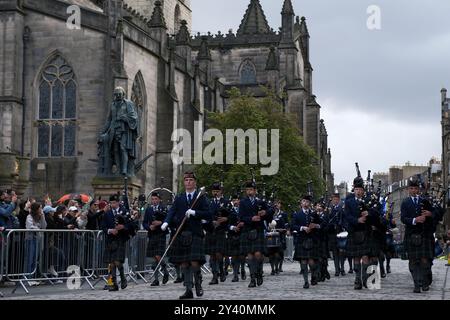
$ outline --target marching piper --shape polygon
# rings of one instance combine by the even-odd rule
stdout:
[[[256,198],[256,185],[253,181],[246,184],[246,197],[240,201],[239,212],[239,218],[240,222],[238,226],[242,228],[241,235],[241,253],[247,255],[251,278],[249,285],[249,288],[255,287],[263,284],[263,270],[264,254],[266,249],[265,236],[265,220],[268,224],[273,219],[273,212],[264,201]]]
[[[183,299],[193,299],[193,293],[192,289],[194,284],[197,297],[203,296],[203,289],[201,283],[201,278],[200,267],[205,263],[204,240],[204,236],[202,226],[202,220],[210,221],[211,217],[209,206],[209,202],[206,196],[198,193],[197,186],[197,180],[194,172],[186,172],[183,179],[184,183],[185,191],[177,195],[161,228],[165,232],[170,224],[177,229],[178,235],[173,241],[170,253],[172,263],[179,264],[184,278],[185,293],[178,298]]]

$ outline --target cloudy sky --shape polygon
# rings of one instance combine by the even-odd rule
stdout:
[[[432,156],[441,157],[440,92],[442,87],[450,87],[450,26],[449,22],[450,0],[338,0],[293,0],[295,15],[306,16],[311,38],[311,62],[314,68],[313,89],[322,107],[321,116],[325,121],[329,136],[329,146],[332,150],[332,170],[335,175],[335,182],[350,181],[355,177],[354,162],[358,161],[364,176],[370,168],[372,172],[387,171],[391,165],[400,165],[408,161],[414,164],[426,164]],[[192,0],[194,32],[226,32],[231,28],[236,31],[250,0]],[[283,0],[260,0],[271,27],[277,31],[281,24],[280,14]],[[381,11],[381,30],[368,30],[367,23],[369,16],[367,10],[370,5],[377,5]]]

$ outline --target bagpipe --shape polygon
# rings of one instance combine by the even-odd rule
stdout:
[[[371,177],[371,170],[368,170],[368,174],[367,178],[365,182],[365,189],[366,191],[362,199],[358,201],[359,217],[361,217],[363,212],[367,212],[368,214],[366,222],[367,226],[375,227],[381,230],[383,227],[381,219],[382,219],[381,210],[381,201],[380,203],[381,195],[381,185],[382,183],[380,179],[378,182],[378,186],[376,192],[374,189],[373,179]],[[361,178],[361,175],[358,163],[355,163],[358,176],[358,178]]]

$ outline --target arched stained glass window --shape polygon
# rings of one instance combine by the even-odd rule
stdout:
[[[62,57],[58,55],[51,60],[44,68],[40,76],[38,116],[37,115],[38,128],[37,132],[38,136],[37,153],[38,157],[75,157],[76,133],[76,84],[73,70]]]
[[[136,111],[138,116],[139,122],[139,128],[138,132],[141,133],[136,142],[137,144],[137,153],[136,158],[139,162],[145,155],[143,155],[144,149],[144,145],[145,141],[144,136],[146,133],[145,105],[146,104],[145,99],[145,86],[141,72],[139,71],[135,77],[132,88],[131,96],[131,100],[135,105],[137,109]]]
[[[248,60],[245,60],[242,64],[240,70],[240,80],[241,84],[256,84],[256,71],[254,66],[252,62]]]

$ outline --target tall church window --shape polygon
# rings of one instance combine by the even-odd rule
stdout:
[[[76,113],[77,106],[76,91],[77,85],[72,67],[59,55],[51,60],[44,68],[40,76],[39,83],[39,91],[37,125],[37,153],[38,157],[71,157],[75,156],[76,148]]]
[[[145,141],[144,137],[146,133],[146,125],[145,106],[146,102],[145,101],[145,86],[141,72],[139,71],[135,77],[133,82],[131,96],[131,100],[135,105],[137,110],[136,111],[139,120],[139,124],[138,131],[140,135],[136,142],[137,146],[137,150],[136,158],[138,161],[143,159],[142,158],[146,155],[142,155],[145,151],[144,145]]]
[[[242,64],[240,70],[240,80],[241,84],[256,84],[256,72],[255,67],[251,61],[247,60],[245,60]]]
[[[174,19],[174,33],[178,33],[179,30],[181,25],[180,17],[181,13],[180,10],[180,6],[177,4],[175,8]]]

